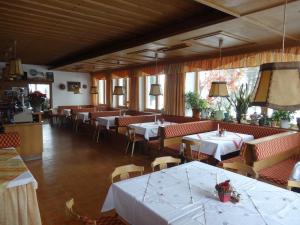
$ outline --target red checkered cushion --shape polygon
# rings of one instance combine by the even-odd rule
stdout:
[[[237,124],[233,123],[219,122],[220,127],[220,129],[225,129],[228,131],[239,133],[248,134],[253,135],[255,139],[256,139],[272,135],[285,132],[287,131],[284,129],[268,127],[259,126],[255,125],[243,124]],[[219,123],[218,122],[214,122],[217,123]]]
[[[89,116],[92,120],[96,120],[97,117],[103,117],[114,116],[118,116],[120,115],[120,111],[118,110],[114,110],[116,111],[107,111],[95,112],[91,112],[90,111]]]
[[[177,123],[184,123],[193,122],[200,121],[200,119],[198,119],[191,117],[180,116],[168,115],[164,115],[161,117],[163,117],[165,121]]]
[[[285,136],[279,137],[259,143],[255,144],[254,149],[254,155],[256,161],[260,160],[265,159],[278,154],[295,148],[300,147],[300,133],[296,132]]]
[[[96,223],[96,225],[125,225],[125,223],[121,221],[118,217],[108,216],[102,216],[99,218],[95,220],[88,218],[90,217],[84,216],[79,216],[79,218],[78,218],[81,223],[85,225],[95,225],[95,221]]]
[[[155,116],[153,115],[140,115],[142,116],[138,116],[122,117],[116,118],[116,125],[120,127],[128,126],[130,124],[139,123],[150,122],[154,122],[155,118]]]
[[[15,132],[8,132],[10,133],[6,133],[0,134],[0,148],[19,147],[21,145],[21,141],[19,133]]]
[[[287,185],[288,178],[289,178],[293,169],[295,164],[300,160],[300,157],[298,156],[294,156],[290,158],[274,165],[270,167],[263,169],[258,172],[260,178],[277,184],[282,185]]]
[[[194,122],[179,124],[170,125],[163,127],[160,128],[160,133],[162,138],[166,138],[177,137],[183,136],[191,134],[200,133],[211,131],[216,129],[216,125],[214,121],[197,121],[199,122]]]

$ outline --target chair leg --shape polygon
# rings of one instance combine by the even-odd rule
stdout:
[[[126,146],[125,154],[127,154],[130,144],[130,143],[129,139]]]
[[[131,158],[133,156],[135,144],[135,140],[134,142],[133,140],[132,147]]]
[[[98,127],[97,130],[97,135],[96,142],[99,143],[100,133],[100,127]]]

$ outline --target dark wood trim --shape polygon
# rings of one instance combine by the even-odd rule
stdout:
[[[97,46],[93,46],[82,51],[51,62],[49,66],[51,70],[77,62],[85,60],[107,54],[115,52],[145,44],[175,35],[208,26],[222,22],[230,20],[236,18],[232,16],[211,8],[206,6],[205,13],[200,13],[187,19],[180,23],[172,24],[159,29],[150,31],[138,37],[132,37],[129,39],[125,39],[113,40],[109,43],[102,44]]]

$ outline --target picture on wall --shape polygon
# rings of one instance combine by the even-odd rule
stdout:
[[[46,72],[46,77],[47,81],[55,82],[54,81],[54,73],[52,72]]]
[[[67,84],[67,91],[72,92],[74,92],[76,88],[79,88],[77,87],[81,88],[81,83],[79,82],[68,81]]]

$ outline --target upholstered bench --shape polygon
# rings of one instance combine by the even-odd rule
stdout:
[[[19,133],[15,132],[8,132],[6,133],[1,133],[0,136],[0,149],[3,148],[8,148],[12,147],[16,148],[20,147],[21,143],[21,139]]]

